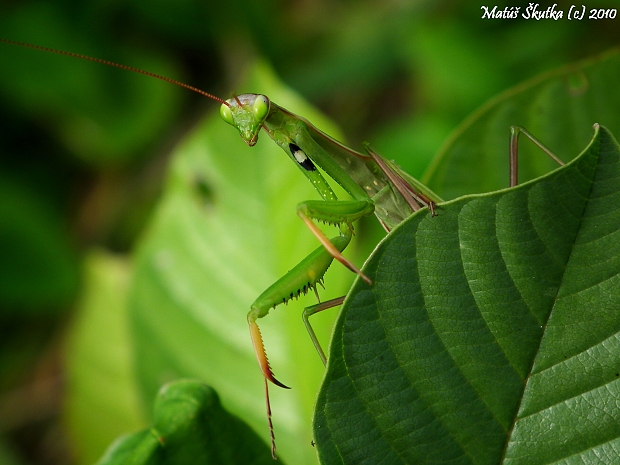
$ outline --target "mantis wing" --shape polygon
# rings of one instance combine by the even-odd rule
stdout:
[[[404,171],[393,162],[386,159],[365,145],[368,155],[363,154],[348,147],[317,128],[310,122],[280,107],[281,110],[291,117],[303,121],[311,138],[360,186],[375,203],[376,208],[375,212],[382,225],[389,231],[422,206],[428,206],[433,210],[434,203],[443,201],[440,197],[419,181]]]

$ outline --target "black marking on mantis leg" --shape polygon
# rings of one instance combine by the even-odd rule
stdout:
[[[289,143],[289,149],[294,158],[301,167],[308,171],[315,171],[316,169],[314,163],[310,160],[302,149],[298,146],[292,143]]]

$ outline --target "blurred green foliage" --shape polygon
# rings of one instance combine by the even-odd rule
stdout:
[[[384,1],[225,1],[82,2],[64,0],[4,2],[0,19],[1,37],[104,58],[175,78],[225,97],[234,92],[261,91],[239,88],[248,65],[256,56],[266,59],[287,84],[322,108],[344,131],[352,145],[368,139],[382,153],[397,160],[408,172],[419,177],[445,138],[462,119],[498,92],[544,71],[598,53],[620,42],[618,21],[569,21],[481,20],[481,4],[454,0]],[[61,383],[45,381],[63,379],[65,371],[62,339],[83,286],[83,259],[94,246],[128,254],[141,234],[160,192],[169,151],[205,109],[214,107],[213,102],[156,80],[84,61],[0,44],[0,360],[0,406],[16,400],[46,413],[34,415],[29,408],[0,409],[0,463],[82,463],[94,454],[66,437],[59,422]],[[616,0],[598,0],[592,7],[618,7]],[[559,1],[558,9],[569,9],[570,1]],[[30,386],[49,386],[43,395]],[[495,2],[501,8],[511,2]]]

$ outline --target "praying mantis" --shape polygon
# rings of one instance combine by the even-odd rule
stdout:
[[[270,431],[272,456],[277,458],[269,398],[269,382],[283,388],[288,388],[275,377],[271,368],[257,321],[267,315],[272,308],[310,290],[316,292],[317,285],[322,284],[324,274],[335,258],[358,276],[370,287],[373,282],[357,267],[342,255],[353,237],[353,224],[362,217],[374,214],[388,232],[417,211],[427,208],[432,216],[437,215],[436,206],[442,199],[397,166],[374,151],[368,144],[364,144],[365,153],[355,151],[322,132],[305,119],[279,106],[263,94],[244,94],[225,100],[186,84],[142,70],[82,55],[0,39],[3,42],[94,61],[154,77],[184,87],[220,103],[220,114],[223,120],[237,129],[243,141],[250,147],[255,146],[261,129],[280,147],[314,187],[321,199],[303,201],[297,205],[297,214],[321,244],[296,266],[264,291],[251,306],[247,318],[253,347],[264,380],[267,416]],[[561,165],[560,160],[523,128],[512,127],[510,139],[510,186],[518,184],[517,167],[518,136],[521,132]],[[321,311],[339,305],[345,300],[341,297],[305,308],[302,317],[311,339],[322,361],[326,364],[326,357],[311,326],[309,317]],[[340,185],[351,196],[350,200],[339,200],[326,177]],[[338,234],[330,239],[317,225],[318,221],[336,226]]]

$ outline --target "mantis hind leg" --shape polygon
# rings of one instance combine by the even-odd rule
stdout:
[[[302,314],[302,318],[312,341],[324,365],[326,365],[327,359],[315,333],[309,321],[309,317],[324,310],[326,310],[340,305],[344,302],[345,296],[327,301],[305,308]]]
[[[519,126],[512,126],[510,129],[510,149],[509,153],[510,159],[510,187],[518,186],[518,140],[519,134],[523,134],[552,159],[561,166],[566,164],[547,147],[524,128]]]

